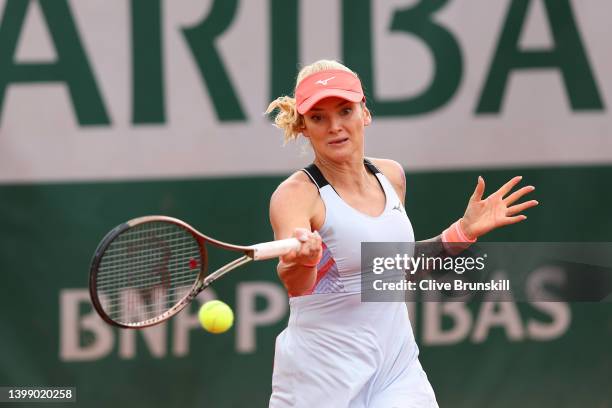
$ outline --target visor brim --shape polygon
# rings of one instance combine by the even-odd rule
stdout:
[[[299,114],[303,114],[307,112],[317,103],[323,99],[331,97],[338,97],[347,100],[351,102],[361,102],[364,98],[363,93],[339,89],[323,89],[308,98],[301,104],[297,108]]]

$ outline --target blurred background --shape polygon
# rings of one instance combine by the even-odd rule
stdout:
[[[479,174],[485,178],[489,194],[513,175],[524,175],[524,184],[535,184],[538,207],[529,211],[527,222],[490,233],[485,240],[504,242],[609,242],[612,229],[612,116],[608,108],[612,97],[611,4],[598,0],[421,0],[256,0],[112,1],[0,0],[0,274],[0,386],[76,386],[78,406],[169,407],[265,407],[269,399],[275,337],[286,325],[289,305],[272,261],[250,265],[225,278],[198,298],[199,303],[217,297],[233,306],[237,324],[222,336],[205,333],[197,323],[198,301],[166,324],[146,331],[119,331],[106,326],[92,309],[88,294],[89,260],[106,231],[128,219],[150,213],[178,217],[215,238],[243,245],[273,239],[268,220],[268,199],[281,180],[313,159],[304,142],[283,146],[282,135],[263,114],[270,100],[292,92],[298,67],[321,58],[339,59],[361,75],[374,122],[366,131],[366,156],[396,159],[407,173],[407,211],[419,240],[433,237],[461,216]],[[609,303],[568,303],[506,302],[497,304],[419,303],[410,308],[422,362],[442,407],[612,407],[612,309]]]

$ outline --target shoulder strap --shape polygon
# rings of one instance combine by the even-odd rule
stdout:
[[[373,174],[375,175],[377,173],[382,173],[369,159],[365,158],[364,160],[364,164],[369,171]]]
[[[325,179],[325,178],[317,166],[313,163],[308,166],[302,169],[303,172],[307,174],[307,175],[316,186],[319,190],[330,183]]]

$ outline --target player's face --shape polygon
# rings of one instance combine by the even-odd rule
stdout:
[[[304,128],[302,133],[309,138],[315,152],[328,158],[338,160],[347,159],[353,155],[363,155],[364,135],[364,127],[370,124],[371,118],[369,110],[360,103],[355,103],[336,97],[330,97],[320,101],[310,110],[304,114]]]

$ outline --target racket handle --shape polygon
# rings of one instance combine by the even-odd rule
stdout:
[[[262,260],[274,258],[281,256],[293,250],[298,250],[301,244],[300,241],[295,238],[286,239],[268,242],[252,245],[251,248],[253,251],[253,260]]]

